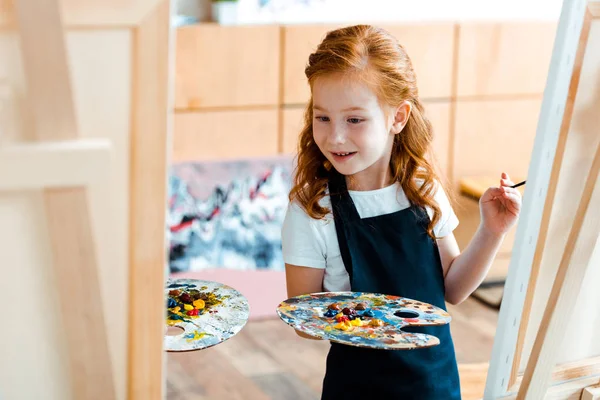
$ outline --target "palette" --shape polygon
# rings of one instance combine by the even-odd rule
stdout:
[[[325,292],[297,296],[286,300],[279,304],[277,312],[283,321],[297,330],[314,337],[353,346],[389,350],[407,350],[434,346],[440,343],[437,337],[425,334],[404,332],[402,328],[409,326],[427,326],[448,324],[451,319],[450,315],[442,309],[429,304],[403,297],[373,293],[355,292]]]
[[[182,327],[183,333],[176,335],[165,335],[164,342],[165,351],[182,351],[199,350],[216,345],[237,334],[247,322],[249,315],[249,306],[245,297],[236,290],[228,286],[217,282],[189,279],[167,280],[165,291],[167,306],[167,313],[166,322],[168,326]]]

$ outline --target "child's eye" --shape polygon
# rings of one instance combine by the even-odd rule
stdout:
[[[349,118],[347,121],[352,124],[357,124],[363,121],[362,119],[356,118]]]
[[[328,122],[329,120],[329,118],[325,116],[316,116],[315,119],[317,119],[319,121],[324,122]]]

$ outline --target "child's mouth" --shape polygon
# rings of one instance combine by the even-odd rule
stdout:
[[[348,160],[358,152],[331,152],[335,161],[340,162]]]

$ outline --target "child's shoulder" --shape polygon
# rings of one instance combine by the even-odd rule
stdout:
[[[317,226],[325,223],[332,218],[331,207],[331,201],[328,192],[319,202],[319,205],[324,208],[328,210],[328,212],[323,218],[317,219],[310,216],[306,209],[302,206],[298,200],[293,200],[288,203],[286,214],[286,218],[293,219],[304,223],[313,224]]]
[[[326,226],[330,220],[327,215],[324,219],[316,219],[310,216],[306,210],[296,201],[292,201],[288,204],[281,232],[283,254],[285,262],[289,264],[309,266],[321,268],[326,268],[325,259],[327,252],[327,244],[331,237],[331,227]],[[328,200],[324,200],[321,204],[326,204]]]

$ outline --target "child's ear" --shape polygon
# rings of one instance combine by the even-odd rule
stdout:
[[[398,134],[402,131],[409,119],[412,108],[412,104],[408,101],[404,101],[402,104],[395,109],[394,120],[390,131],[394,134]]]

